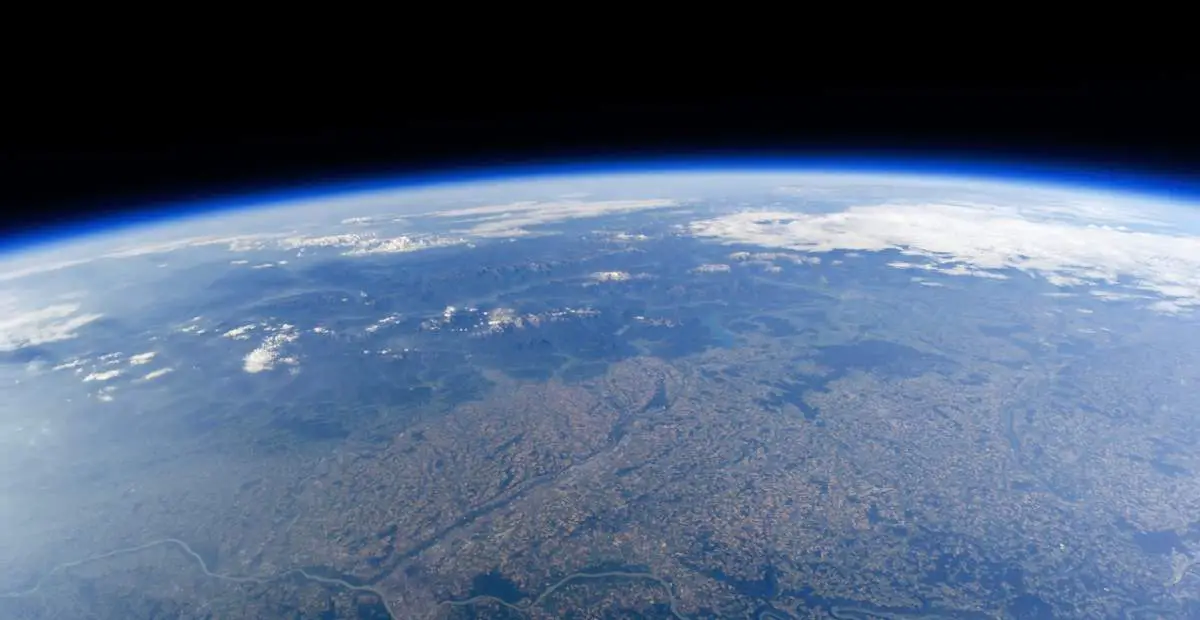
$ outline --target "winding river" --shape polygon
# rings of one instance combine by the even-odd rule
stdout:
[[[342,588],[348,591],[368,593],[378,597],[390,618],[397,620],[401,618],[392,607],[387,595],[375,586],[351,583],[347,578],[325,576],[313,573],[327,571],[321,567],[295,568],[265,577],[238,576],[213,572],[203,557],[184,541],[174,538],[164,538],[158,540],[120,549],[57,565],[44,574],[33,586],[27,589],[0,594],[0,599],[20,598],[34,595],[54,576],[68,569],[119,556],[132,554],[161,546],[175,547],[194,560],[204,575],[221,581],[265,585],[295,576],[317,583]],[[673,587],[668,581],[650,572],[612,570],[596,572],[577,572],[562,578],[545,589],[533,600],[525,604],[512,603],[492,595],[477,595],[462,599],[445,600],[436,605],[430,616],[442,607],[463,607],[486,602],[491,602],[523,614],[540,605],[558,590],[569,583],[586,580],[615,578],[620,579],[635,579],[651,581],[663,588],[668,597],[670,613],[678,620],[689,620],[678,609]],[[859,606],[835,605],[830,610],[835,619],[856,620],[864,618],[886,618],[925,619],[946,617],[932,612],[885,610]],[[755,612],[756,620],[786,620],[793,617],[781,610],[765,605]]]
[[[63,563],[54,567],[45,574],[30,588],[25,590],[0,594],[0,598],[20,598],[36,594],[47,580],[65,570],[118,556],[132,554],[164,545],[176,547],[192,558],[206,576],[223,581],[234,583],[268,584],[293,576],[299,576],[313,582],[340,587],[350,591],[370,593],[378,597],[392,619],[399,618],[392,608],[387,596],[379,590],[370,586],[353,584],[343,579],[315,575],[302,568],[291,569],[268,577],[248,577],[223,574],[211,571],[205,560],[184,541],[173,538],[165,538],[139,545],[120,549],[74,561]]]
[[[69,569],[119,556],[132,554],[162,546],[175,547],[194,560],[204,575],[214,579],[234,583],[270,584],[293,576],[298,576],[313,582],[343,588],[349,591],[370,593],[378,597],[389,615],[394,620],[399,618],[385,593],[373,586],[353,584],[345,579],[312,574],[319,568],[306,569],[302,568],[290,569],[274,575],[263,577],[238,576],[213,572],[203,557],[184,541],[174,538],[164,538],[158,540],[56,565],[41,577],[33,586],[28,589],[0,594],[0,599],[24,598],[38,593],[46,582],[57,574]],[[650,580],[662,586],[668,594],[671,613],[680,620],[688,620],[676,610],[674,593],[669,583],[654,574],[642,572],[607,571],[593,573],[581,572],[566,576],[543,591],[536,599],[525,605],[517,605],[489,595],[478,595],[466,599],[441,601],[437,607],[447,606],[456,607],[491,601],[513,610],[524,613],[539,605],[557,590],[568,583],[587,579],[620,578]]]

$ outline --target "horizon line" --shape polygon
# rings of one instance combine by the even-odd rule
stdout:
[[[432,189],[486,182],[527,182],[574,177],[630,176],[701,172],[758,174],[787,173],[804,174],[891,175],[924,178],[985,180],[999,184],[1026,183],[1059,190],[1104,191],[1164,200],[1200,203],[1200,179],[1190,180],[1182,175],[1124,171],[1099,166],[1058,161],[1022,161],[974,156],[866,155],[853,156],[825,155],[702,154],[696,155],[611,158],[581,158],[451,166],[425,171],[376,171],[240,191],[220,193],[202,198],[154,199],[132,201],[103,215],[13,233],[0,238],[0,258],[54,243],[170,222],[290,203],[320,197],[346,196],[384,191]]]

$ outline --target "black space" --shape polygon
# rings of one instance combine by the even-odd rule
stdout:
[[[613,161],[660,156],[884,156],[1077,169],[1099,178],[1109,175],[1145,175],[1172,188],[1200,182],[1200,86],[1194,76],[1141,68],[1074,68],[1052,70],[971,71],[971,77],[891,71],[770,80],[700,78],[621,85],[604,81],[567,83],[532,75],[502,89],[494,82],[471,89],[471,78],[449,84],[413,82],[404,88],[362,90],[333,84],[249,94],[233,87],[181,93],[127,93],[118,100],[98,99],[71,108],[29,100],[0,120],[0,228],[5,236],[36,235],[43,229],[115,215],[135,218],[160,205],[189,200],[221,198],[252,191],[467,168],[579,161]]]

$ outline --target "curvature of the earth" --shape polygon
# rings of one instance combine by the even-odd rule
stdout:
[[[1094,618],[1171,618],[1200,616],[1199,400],[1200,209],[1159,197],[959,177],[712,171],[563,177],[314,197],[56,242],[5,256],[0,270],[0,614],[4,618]]]

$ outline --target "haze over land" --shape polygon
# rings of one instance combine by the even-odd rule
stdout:
[[[1144,196],[969,179],[857,174],[695,173],[552,178],[312,198],[92,236],[10,256],[0,267],[0,614],[6,617],[193,618],[1012,618],[1187,617],[1200,612],[1195,564],[1200,533],[1194,391],[1200,294],[1200,217],[1194,206]]]

